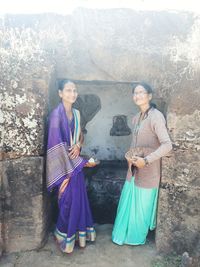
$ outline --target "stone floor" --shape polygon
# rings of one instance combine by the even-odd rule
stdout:
[[[156,253],[155,244],[152,237],[149,238],[146,245],[140,246],[120,246],[116,245],[111,242],[111,237],[112,225],[107,224],[103,225],[96,225],[97,237],[95,244],[88,244],[85,249],[81,249],[76,247],[72,255],[67,255],[60,252],[55,243],[52,234],[50,234],[47,244],[43,248],[38,251],[29,251],[18,253],[14,253],[3,257],[0,262],[0,267],[63,267],[67,266],[74,267],[78,266],[85,267],[108,267],[112,266],[119,267],[117,266],[130,267],[148,267],[152,266],[151,261],[159,257]]]

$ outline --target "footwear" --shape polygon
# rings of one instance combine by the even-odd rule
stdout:
[[[73,251],[75,244],[75,236],[74,234],[71,238],[67,238],[67,236],[60,244],[60,248],[63,253],[71,254]]]
[[[65,234],[61,232],[56,228],[54,232],[54,236],[56,240],[59,244],[63,242],[67,237],[67,234]]]

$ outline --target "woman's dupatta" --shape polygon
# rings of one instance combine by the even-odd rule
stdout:
[[[71,146],[71,133],[63,103],[60,103],[52,112],[49,119],[48,139],[47,152],[46,166],[47,180],[47,188],[49,192],[56,186],[61,184],[66,178],[71,177],[75,175],[81,171],[87,161],[80,156],[75,159],[70,159],[68,155],[69,151],[69,147]],[[73,109],[74,118],[75,122],[75,131],[74,135],[76,135],[76,140],[72,140],[74,144],[78,139],[80,134],[80,115],[78,110]]]

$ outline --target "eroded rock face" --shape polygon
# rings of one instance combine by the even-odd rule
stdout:
[[[3,225],[4,229],[4,249],[8,252],[33,249],[41,246],[43,240],[44,240],[47,223],[46,221],[48,213],[45,209],[45,197],[43,194],[43,157],[29,157],[13,160],[3,161],[3,179],[2,184],[5,196],[3,205],[4,209]]]
[[[156,243],[158,250],[167,253],[175,251],[178,253],[182,253],[183,249],[187,250],[192,254],[194,254],[198,244],[200,236],[199,231],[199,212],[200,214],[199,199],[200,189],[195,189],[192,187],[169,184],[164,184],[160,191],[160,199],[158,221],[158,225],[156,235]]]
[[[52,71],[52,66],[49,61],[47,55],[42,49],[38,47],[38,43],[36,33],[30,29],[14,28],[4,27],[0,32],[1,37],[3,41],[1,45],[0,62],[1,60],[0,71],[1,75],[0,90],[1,111],[0,114],[0,135],[1,139],[0,144],[0,159],[7,158],[15,158],[20,156],[35,155],[40,155],[44,153],[43,149],[44,127],[44,118],[47,107],[46,108],[48,90],[50,75]]]
[[[125,99],[129,111],[127,115],[134,115],[137,111],[132,107],[131,91],[128,87],[132,81],[144,80],[152,84],[155,89],[155,97],[161,100],[161,108],[166,115],[174,147],[174,151],[170,157],[163,160],[163,174],[158,213],[158,224],[156,242],[159,251],[167,252],[172,249],[181,252],[192,249],[199,237],[196,233],[200,232],[197,223],[199,216],[199,209],[196,203],[199,202],[199,169],[200,93],[200,50],[199,46],[200,34],[200,18],[192,13],[158,12],[136,12],[124,9],[114,10],[98,10],[78,9],[71,15],[65,17],[57,15],[25,16],[8,16],[0,20],[0,100],[1,104],[0,115],[0,159],[4,167],[1,186],[8,180],[7,188],[2,194],[4,206],[0,210],[0,217],[3,236],[0,240],[4,242],[6,251],[18,249],[27,249],[36,247],[42,240],[42,230],[45,223],[45,216],[38,214],[45,202],[41,188],[43,171],[41,157],[44,153],[44,138],[48,93],[56,85],[55,80],[62,78],[70,78],[76,80],[120,81],[127,82],[127,89],[116,87],[111,88],[115,95],[114,112],[109,120],[108,134],[112,124],[112,117],[118,114],[123,114],[120,99]],[[107,194],[106,199],[112,199],[115,206],[122,180],[115,182],[93,176],[89,189],[95,192],[101,192],[101,203],[95,195],[94,201],[103,208],[103,193]],[[118,151],[114,149],[108,150],[106,134],[101,145],[93,144],[91,138],[86,139],[86,144],[95,155],[101,150],[102,160],[122,159],[121,145],[115,135],[112,147],[117,147]],[[82,86],[83,93],[98,94],[102,97],[101,115],[105,123],[108,111],[113,110],[109,92],[105,90],[104,84],[95,87],[95,82],[88,93],[87,88]],[[92,129],[101,129],[100,121],[91,120]],[[22,214],[18,201],[23,196],[24,200]],[[123,142],[128,147],[127,135]],[[10,234],[6,234],[5,228],[8,227]],[[88,123],[87,130],[90,137],[90,128]],[[29,228],[32,233],[32,242],[30,238]],[[106,168],[100,175],[106,175]],[[32,179],[34,187],[29,184]],[[97,139],[103,138],[95,134]],[[105,209],[105,216],[109,213]],[[14,173],[18,179],[13,177]]]
[[[168,125],[174,145],[174,150],[169,157],[163,160],[162,183],[160,195],[160,199],[158,213],[158,223],[156,243],[159,251],[166,252],[170,252],[175,251],[179,253],[187,251],[192,255],[196,255],[200,237],[199,235],[200,229],[200,212],[199,208],[200,198],[200,173],[199,169],[200,155],[200,107],[197,103],[200,99],[200,90],[194,90],[194,94],[187,88],[198,88],[194,80],[189,83],[187,80],[187,87],[183,86],[182,90],[177,90],[180,94],[176,101],[172,98],[168,111]],[[175,96],[176,98],[177,93],[176,91]]]
[[[53,71],[53,65],[48,53],[42,47],[37,32],[30,28],[23,27],[23,25],[10,25],[13,16],[2,19],[0,22],[0,78],[0,101],[1,105],[0,114],[0,146],[1,178],[0,185],[1,189],[0,226],[0,249],[9,252],[29,249],[33,249],[41,245],[44,235],[46,227],[44,212],[44,207],[46,204],[43,187],[44,172],[43,167],[43,159],[39,156],[44,155],[44,135],[46,126],[45,123],[47,111],[47,103],[48,89],[51,75]]]
[[[200,171],[198,167],[197,167],[199,163],[200,159],[200,154],[198,151],[186,150],[177,150],[172,153],[171,152],[171,156],[163,159],[162,181],[163,184],[171,184],[185,186],[190,187],[196,189],[200,187]]]
[[[4,245],[3,236],[4,236],[3,233],[3,220],[4,212],[3,208],[4,196],[3,186],[2,182],[3,178],[2,171],[2,162],[0,162],[0,171],[1,169],[0,176],[0,258],[3,252]]]

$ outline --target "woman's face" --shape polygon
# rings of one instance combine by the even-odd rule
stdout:
[[[59,90],[59,95],[63,102],[67,103],[72,104],[76,101],[78,94],[75,84],[70,82],[71,83],[66,83],[63,89],[64,90]]]
[[[140,106],[147,105],[148,105],[150,101],[152,98],[152,94],[148,94],[148,93],[145,89],[145,88],[140,85],[138,85],[135,89],[133,95],[133,99],[136,105]]]

